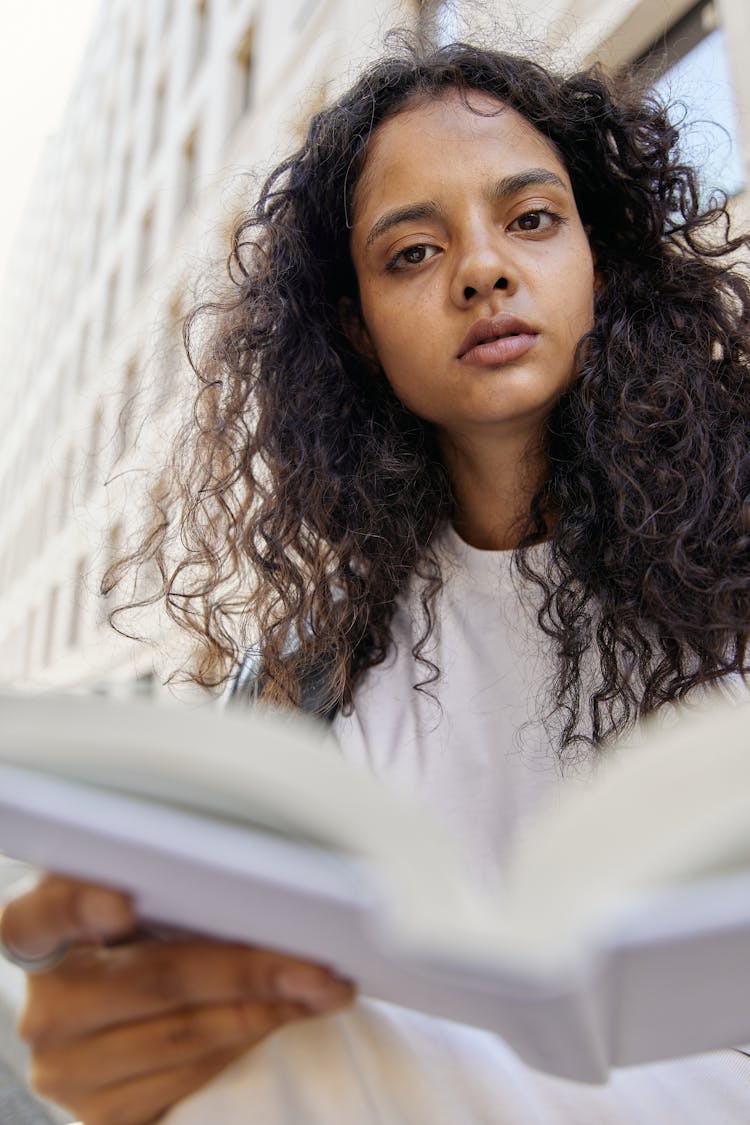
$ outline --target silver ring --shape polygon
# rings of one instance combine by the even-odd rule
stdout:
[[[37,957],[32,957],[21,954],[15,950],[0,935],[0,953],[7,961],[21,969],[28,974],[36,974],[50,970],[58,965],[67,954],[69,947],[68,943],[63,943],[48,953]]]

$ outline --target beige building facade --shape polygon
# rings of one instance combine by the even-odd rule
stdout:
[[[1,405],[4,440],[0,449],[0,683],[35,690],[153,691],[165,667],[155,650],[118,639],[107,623],[108,607],[97,591],[104,566],[123,547],[140,512],[139,496],[162,462],[175,419],[189,399],[190,385],[181,349],[180,322],[209,263],[221,258],[235,216],[252,201],[261,173],[298,141],[311,112],[350,81],[364,61],[380,52],[387,28],[421,23],[437,37],[485,39],[566,69],[599,59],[612,68],[644,60],[660,89],[680,97],[695,119],[718,118],[722,128],[705,134],[695,127],[695,158],[706,166],[707,186],[727,189],[739,214],[746,214],[750,171],[750,71],[744,61],[750,42],[750,5],[740,0],[516,0],[512,5],[455,0],[430,5],[402,0],[104,0],[60,133],[50,143],[10,265],[0,338],[6,392]]]

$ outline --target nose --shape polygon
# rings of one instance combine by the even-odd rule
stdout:
[[[463,307],[479,298],[486,297],[494,290],[506,291],[515,287],[515,274],[509,253],[503,252],[502,235],[496,228],[486,229],[471,231],[465,241],[451,281],[451,297],[458,306]]]

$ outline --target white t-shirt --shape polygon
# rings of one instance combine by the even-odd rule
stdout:
[[[496,1035],[362,998],[350,1011],[282,1029],[167,1115],[168,1125],[437,1125],[746,1125],[750,1120],[750,1059],[736,1050],[616,1071],[605,1087],[592,1087],[540,1074],[526,1067]],[[484,552],[469,547],[450,530],[440,547],[444,580],[437,625],[426,654],[440,667],[440,679],[424,693],[412,686],[424,676],[411,651],[422,632],[421,610],[414,590],[401,601],[393,625],[394,647],[385,663],[369,671],[357,691],[353,715],[336,718],[334,729],[345,756],[427,804],[459,840],[469,867],[486,887],[494,885],[531,811],[586,775],[585,765],[562,772],[539,717],[549,665],[544,638],[535,621],[535,596],[510,569],[511,552]]]

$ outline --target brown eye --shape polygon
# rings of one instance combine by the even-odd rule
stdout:
[[[414,266],[418,266],[432,257],[438,251],[437,247],[425,243],[423,244],[415,244],[400,251],[391,259],[386,268],[390,271],[402,271]]]
[[[508,229],[524,232],[543,232],[549,230],[558,225],[563,221],[561,217],[544,209],[539,209],[523,213],[510,224]]]

